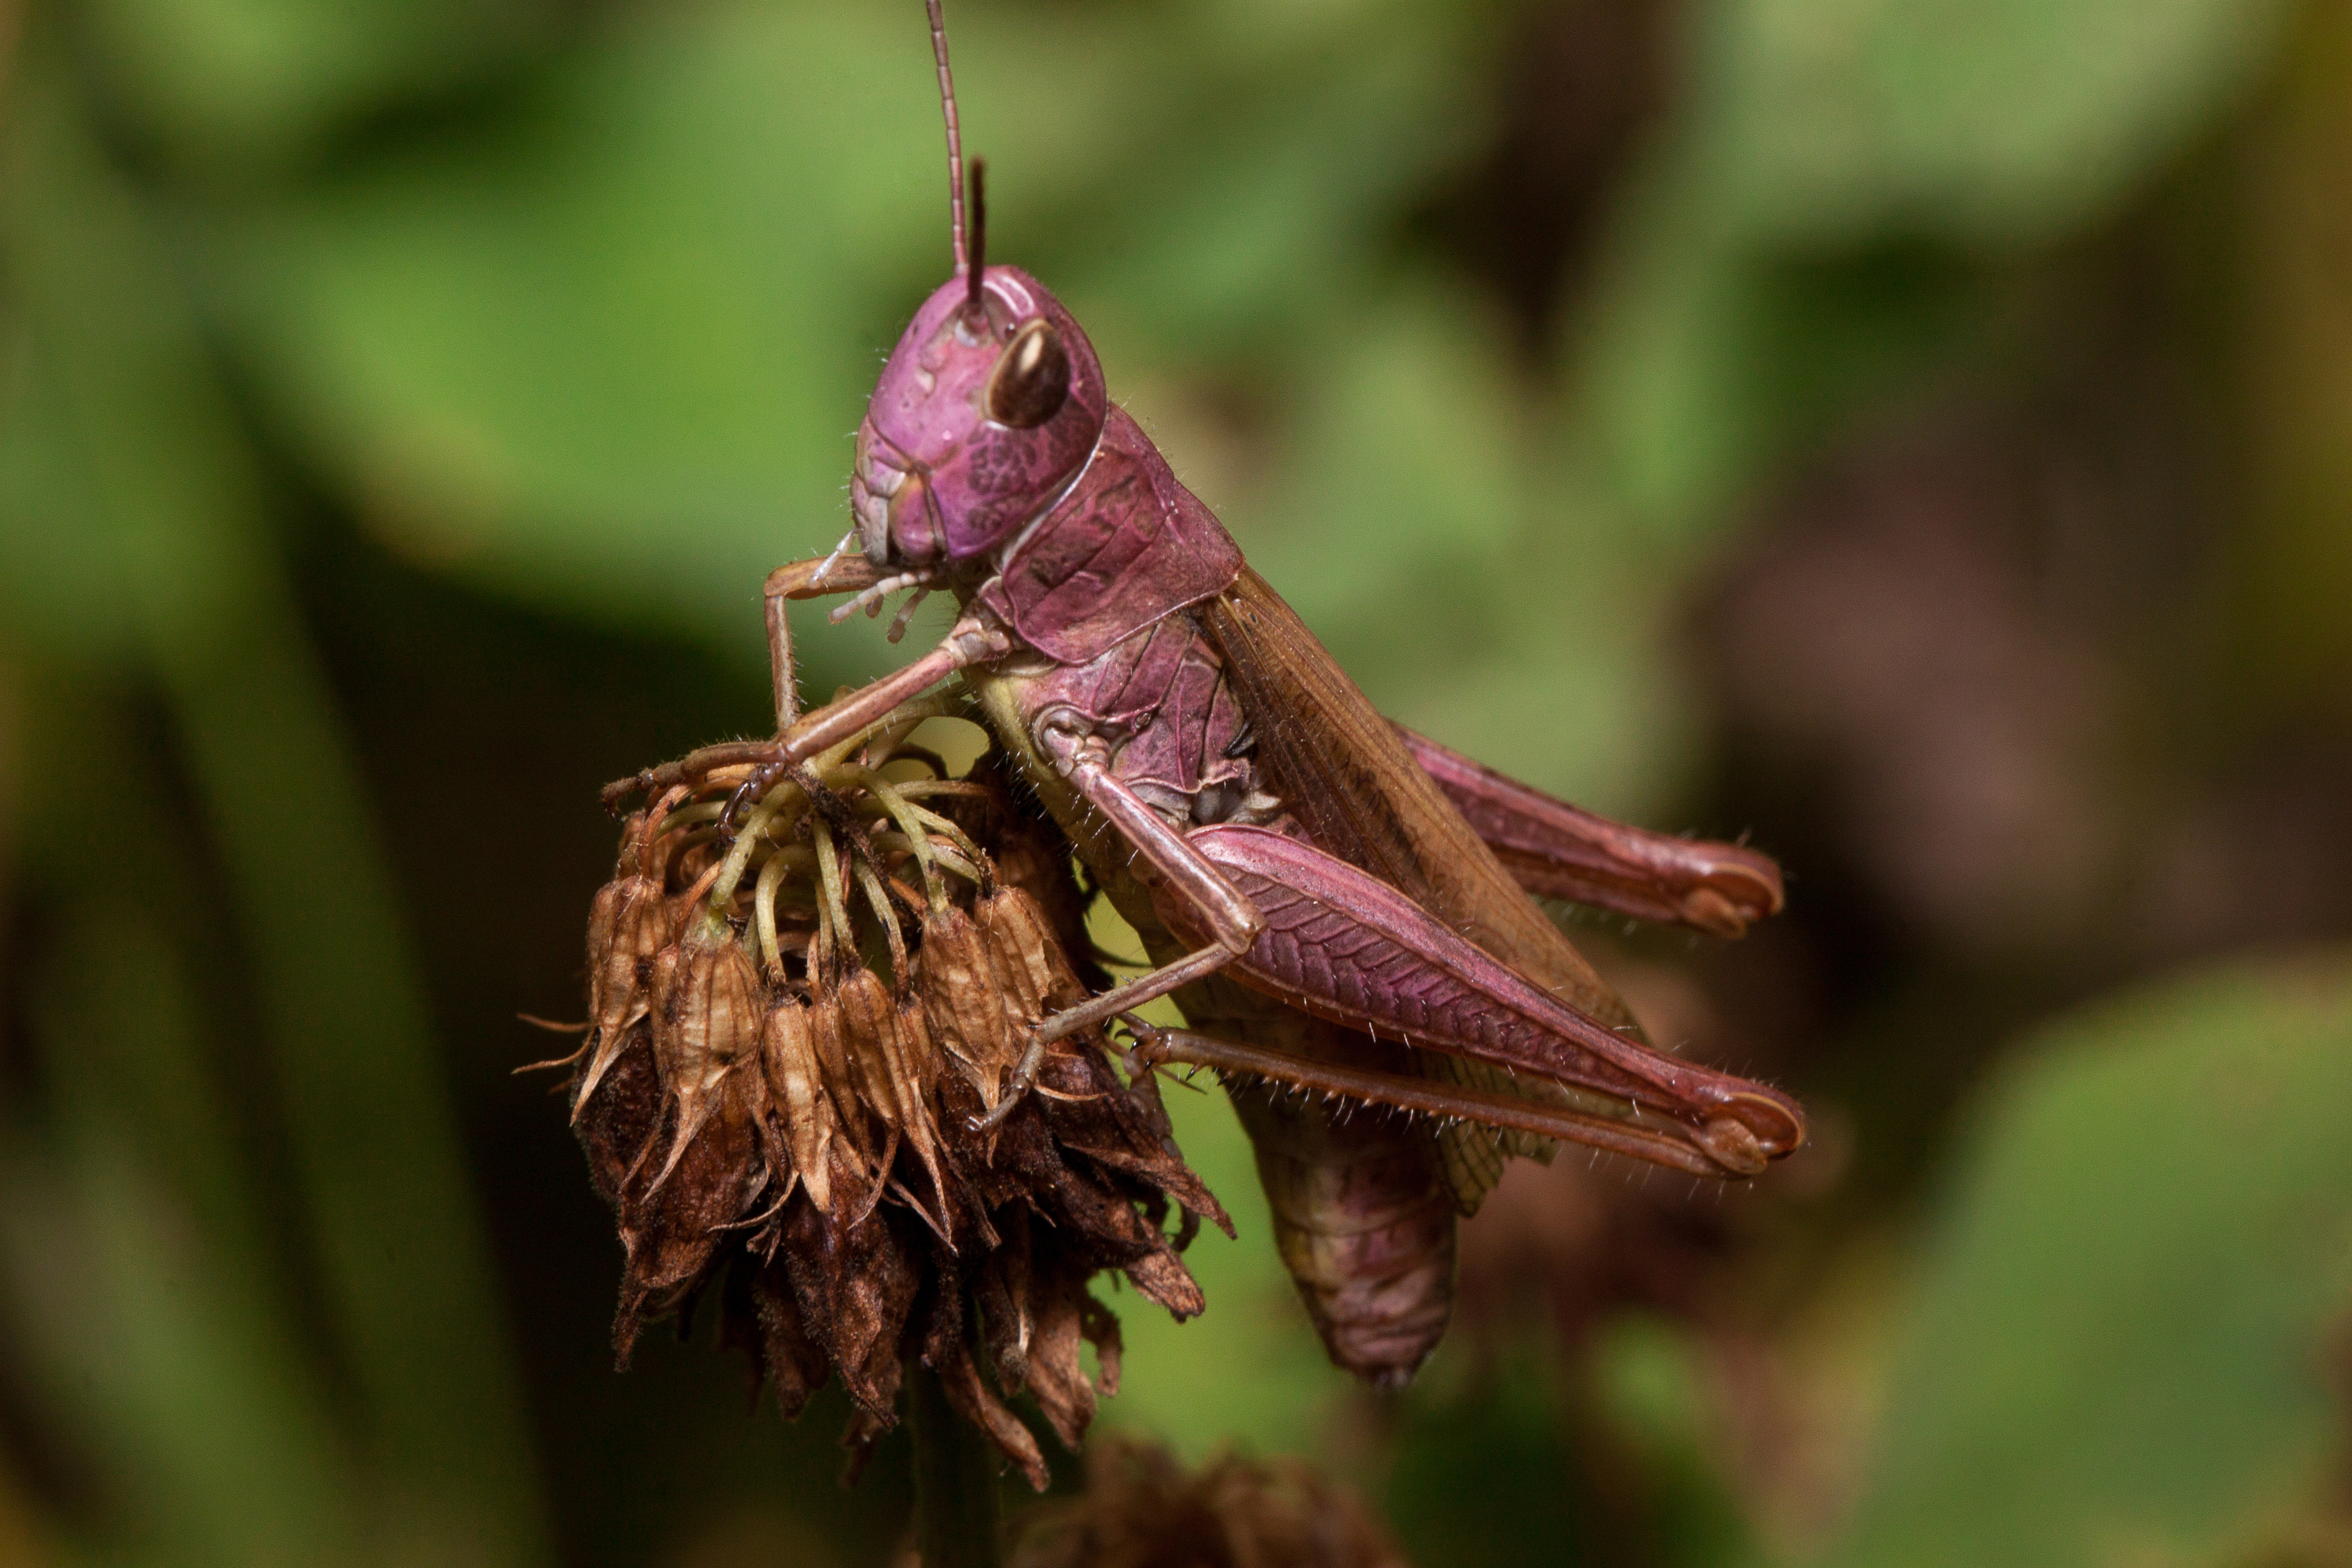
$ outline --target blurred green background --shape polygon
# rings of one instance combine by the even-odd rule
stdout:
[[[1046,279],[1094,334],[1117,395],[1387,710],[1530,781],[1645,824],[1754,839],[1790,868],[1791,912],[1740,945],[1577,926],[1662,1039],[1801,1094],[1817,1145],[1748,1190],[1611,1166],[1521,1167],[1465,1232],[1460,1324],[1414,1391],[1375,1398],[1325,1366],[1277,1269],[1244,1146],[1217,1094],[1174,1095],[1185,1146],[1244,1226],[1193,1250],[1213,1309],[1179,1329],[1127,1299],[1128,1384],[1108,1415],[1202,1457],[1228,1440],[1312,1457],[1372,1498],[1422,1563],[2352,1563],[2352,9],[2307,0],[950,0],[968,142],[992,161],[992,252]],[[554,1102],[509,1069],[548,1051],[515,1014],[577,1015],[583,916],[612,849],[597,783],[764,719],[761,576],[839,536],[850,439],[881,354],[949,259],[934,86],[917,0],[5,0],[0,51],[0,1563],[878,1563],[905,1521],[903,1447],[839,1491],[836,1396],[786,1428],[709,1344],[650,1343],[615,1376],[606,1335],[619,1254]],[[872,627],[806,622],[818,694],[893,658]]]

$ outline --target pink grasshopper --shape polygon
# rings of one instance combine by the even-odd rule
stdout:
[[[1785,1094],[1654,1050],[1624,1006],[1529,896],[1529,890],[1731,936],[1782,904],[1778,868],[1752,850],[1646,834],[1551,800],[1382,720],[1124,412],[1111,405],[1088,338],[1052,294],[1019,268],[986,264],[977,168],[968,231],[960,136],[939,0],[928,0],[948,136],[956,275],[924,301],[887,363],[856,439],[852,533],[830,557],[782,569],[768,589],[781,728],[777,740],[710,748],[684,765],[758,763],[740,802],[950,675],[957,675],[1151,957],[1150,970],[1039,1023],[993,1116],[1017,1104],[1050,1042],[1117,1017],[1128,1021],[1143,1063],[1176,1062],[1423,1114],[1438,1123],[1340,1120],[1266,1096],[1239,1095],[1293,1268],[1337,1361],[1384,1382],[1408,1376],[1441,1332],[1450,1298],[1452,1203],[1474,1207],[1507,1152],[1538,1152],[1565,1139],[1709,1177],[1749,1177],[1804,1141],[1802,1111]],[[961,614],[936,648],[896,672],[795,721],[784,599],[856,591],[835,620],[898,591],[952,593]],[[1172,993],[1192,1028],[1160,1030],[1131,1016],[1145,1003]],[[1433,1148],[1451,1194],[1432,1183]]]

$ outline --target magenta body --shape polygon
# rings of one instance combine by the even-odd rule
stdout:
[[[1802,1112],[1778,1092],[1658,1053],[1641,1041],[1622,1005],[1532,903],[1422,765],[1262,582],[1213,514],[1184,488],[1131,416],[1110,405],[1096,351],[1071,315],[1025,272],[987,268],[977,303],[961,275],[927,299],[890,356],[858,432],[851,495],[872,595],[944,585],[962,602],[974,655],[953,637],[919,669],[922,681],[958,668],[1030,772],[1040,795],[1161,967],[1120,990],[1159,983],[1122,1005],[1173,990],[1189,1017],[1228,992],[1265,999],[1256,1012],[1234,1016],[1241,1047],[1194,1034],[1192,1059],[1258,1075],[1284,1046],[1312,1040],[1349,1063],[1388,1063],[1402,1104],[1612,1149],[1698,1173],[1749,1175],[1803,1141]],[[1337,1360],[1384,1382],[1408,1375],[1444,1326],[1451,1222],[1433,1145],[1402,1139],[1379,1150],[1327,1141],[1316,1169],[1373,1173],[1294,1219],[1328,1264],[1297,1276]],[[1779,907],[1770,862],[1603,825],[1422,743],[1508,847],[1574,893],[1717,929],[1743,929],[1749,906]],[[1406,1044],[1475,1064],[1455,1090],[1423,1082]],[[1552,1100],[1479,1087],[1515,1071],[1557,1086]],[[898,698],[877,682],[871,719]],[[1329,1086],[1298,1058],[1299,1084]],[[1370,1243],[1375,1231],[1410,1243],[1393,1251]],[[1447,1158],[1493,1160],[1465,1142]]]
[[[1177,609],[1216,595],[1233,583],[1244,563],[1241,552],[1212,511],[1180,483],[1148,437],[1123,410],[1112,409],[1092,460],[1075,484],[1034,528],[1013,540],[996,563],[998,574],[981,592],[978,598],[1030,645],[1062,663],[1083,663]]]
[[[1176,816],[1191,816],[1196,805],[1224,789],[1236,803],[1253,784],[1255,766],[1239,753],[1248,725],[1216,646],[1188,616],[1163,616],[1146,629],[1082,663],[1064,664],[1023,684],[1020,707],[1029,722],[1057,707],[1085,714],[1115,752],[1115,767],[1120,779]]]

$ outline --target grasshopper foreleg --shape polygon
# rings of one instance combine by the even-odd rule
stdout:
[[[885,721],[893,710],[958,670],[1002,657],[1012,646],[1004,632],[972,616],[960,620],[940,645],[916,661],[794,721],[774,741],[727,742],[605,786],[602,797],[610,811],[634,793],[653,793],[677,784],[698,781],[719,766],[752,763],[755,771],[735,795],[738,802],[749,802],[803,762]]]
[[[854,530],[829,555],[793,563],[773,571],[765,583],[763,597],[779,737],[784,734],[799,717],[796,665],[786,612],[787,602],[845,593],[861,593],[871,589],[879,579],[872,564],[860,557],[845,558],[843,552],[855,537]]]

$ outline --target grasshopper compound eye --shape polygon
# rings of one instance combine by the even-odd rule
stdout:
[[[990,419],[1013,428],[1033,428],[1044,424],[1061,409],[1068,395],[1071,377],[1071,361],[1059,333],[1048,321],[1036,317],[1024,325],[1003,353],[986,387],[983,407]]]

